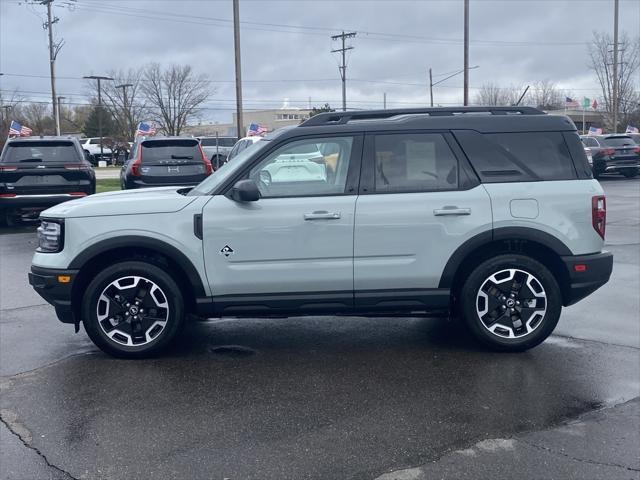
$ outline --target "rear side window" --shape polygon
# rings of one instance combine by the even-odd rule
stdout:
[[[549,180],[567,180],[576,178],[576,172],[564,138],[561,132],[533,132],[501,133],[482,134],[475,131],[456,131],[455,135],[483,183],[518,182]]]
[[[162,162],[180,160],[184,163],[189,163],[189,161],[202,162],[202,158],[199,149],[199,145],[196,139],[178,139],[174,140],[152,140],[141,142],[142,153],[141,160],[144,164],[164,163]]]
[[[386,134],[375,136],[375,191],[379,193],[400,192],[420,192],[458,189],[458,165],[457,160],[444,138],[441,134]]]
[[[635,146],[635,143],[631,137],[623,136],[625,137],[615,137],[603,138],[603,142],[606,146],[613,147],[631,146]]]
[[[77,150],[72,142],[64,141],[46,141],[41,142],[35,141],[27,142],[11,142],[7,145],[1,161],[4,163],[36,163],[59,162],[76,162],[81,160]]]

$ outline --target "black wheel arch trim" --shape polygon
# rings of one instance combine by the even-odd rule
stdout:
[[[68,267],[70,269],[80,269],[89,261],[99,255],[113,249],[122,248],[128,248],[134,251],[136,247],[144,248],[154,250],[167,257],[178,265],[183,271],[189,280],[196,297],[205,295],[205,289],[201,278],[197,270],[191,261],[181,252],[175,247],[163,241],[143,236],[127,235],[101,241],[91,246],[76,256],[71,262]]]
[[[533,228],[521,227],[504,227],[482,232],[468,240],[455,250],[446,264],[440,279],[439,288],[452,288],[455,275],[465,258],[476,250],[487,244],[496,241],[505,240],[530,241],[543,245],[555,253],[559,256],[569,256],[574,254],[571,251],[562,241],[548,233]]]

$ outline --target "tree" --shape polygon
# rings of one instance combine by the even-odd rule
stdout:
[[[330,112],[334,112],[336,110],[332,108],[331,108],[329,104],[325,102],[324,106],[318,107],[313,107],[310,113],[309,114],[310,118],[320,113]]]
[[[523,89],[522,87],[511,85],[508,87],[501,87],[494,83],[489,82],[482,85],[476,94],[475,99],[475,103],[479,105],[494,106],[504,106],[515,105],[519,98]]]
[[[535,82],[529,92],[526,103],[544,110],[557,110],[563,108],[565,101],[565,92],[558,89],[555,83],[547,79]]]
[[[11,120],[22,119],[22,107],[24,102],[24,98],[20,94],[18,90],[15,90],[8,95],[0,89],[0,139],[5,138],[7,136]]]
[[[640,102],[640,95],[635,84],[636,74],[640,66],[640,37],[632,39],[624,32],[620,38],[618,59],[617,80],[613,75],[613,52],[611,35],[604,33],[594,32],[592,41],[589,47],[590,67],[594,72],[601,86],[607,127],[612,131],[616,132],[624,129],[638,109],[638,102]],[[618,125],[613,125],[613,87],[615,81],[618,86]]]
[[[142,69],[131,69],[125,72],[121,70],[108,72],[108,76],[114,78],[114,81],[102,83],[102,100],[104,108],[109,112],[114,121],[115,127],[115,136],[125,140],[134,138],[138,123],[145,120],[148,109],[142,93],[141,84],[143,73]],[[97,99],[97,83],[93,83],[93,95]],[[123,88],[116,88],[121,85],[130,85]]]
[[[45,103],[33,102],[25,104],[21,110],[20,118],[22,122],[33,130],[32,135],[55,135],[55,122],[52,115],[49,112],[49,104]]]
[[[154,108],[152,117],[160,128],[168,135],[179,135],[181,131],[200,106],[207,100],[211,92],[208,77],[204,75],[196,75],[188,65],[172,65],[165,69],[156,63],[151,63],[144,68],[142,85],[141,89],[149,106]]]
[[[84,125],[83,130],[84,134],[88,137],[95,137],[100,136],[99,121],[99,116],[101,116],[102,124],[102,136],[114,136],[117,132],[116,125],[110,113],[104,108],[100,109],[96,105],[91,111]]]

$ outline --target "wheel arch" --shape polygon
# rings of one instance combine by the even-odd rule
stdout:
[[[443,271],[440,282],[439,288],[450,288],[455,297],[464,280],[475,267],[492,256],[508,253],[526,255],[538,261],[544,265],[552,272],[561,288],[561,292],[564,304],[570,283],[570,279],[561,257],[573,254],[563,242],[549,234],[538,230],[522,227],[506,227],[482,233],[466,241],[452,254]]]
[[[78,273],[74,281],[71,294],[75,318],[80,319],[79,307],[83,295],[94,274],[107,266],[121,261],[136,260],[146,261],[165,269],[176,281],[182,292],[187,312],[193,312],[195,308],[195,298],[207,295],[201,278],[193,263],[181,252],[177,248],[162,241],[146,237],[129,235],[101,241],[90,247],[75,257],[69,265],[68,269],[77,269]]]

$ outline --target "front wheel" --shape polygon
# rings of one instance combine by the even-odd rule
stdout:
[[[558,284],[552,273],[538,261],[523,255],[499,255],[482,263],[472,271],[462,287],[459,300],[459,310],[474,336],[483,343],[493,349],[503,351],[524,351],[540,344],[551,334],[558,322],[562,306],[562,301]]]
[[[167,348],[181,328],[184,322],[183,298],[180,290],[171,277],[162,269],[150,263],[138,261],[129,261],[116,264],[100,272],[88,286],[83,299],[83,322],[90,339],[104,352],[114,356],[125,358],[138,358],[152,356]]]

